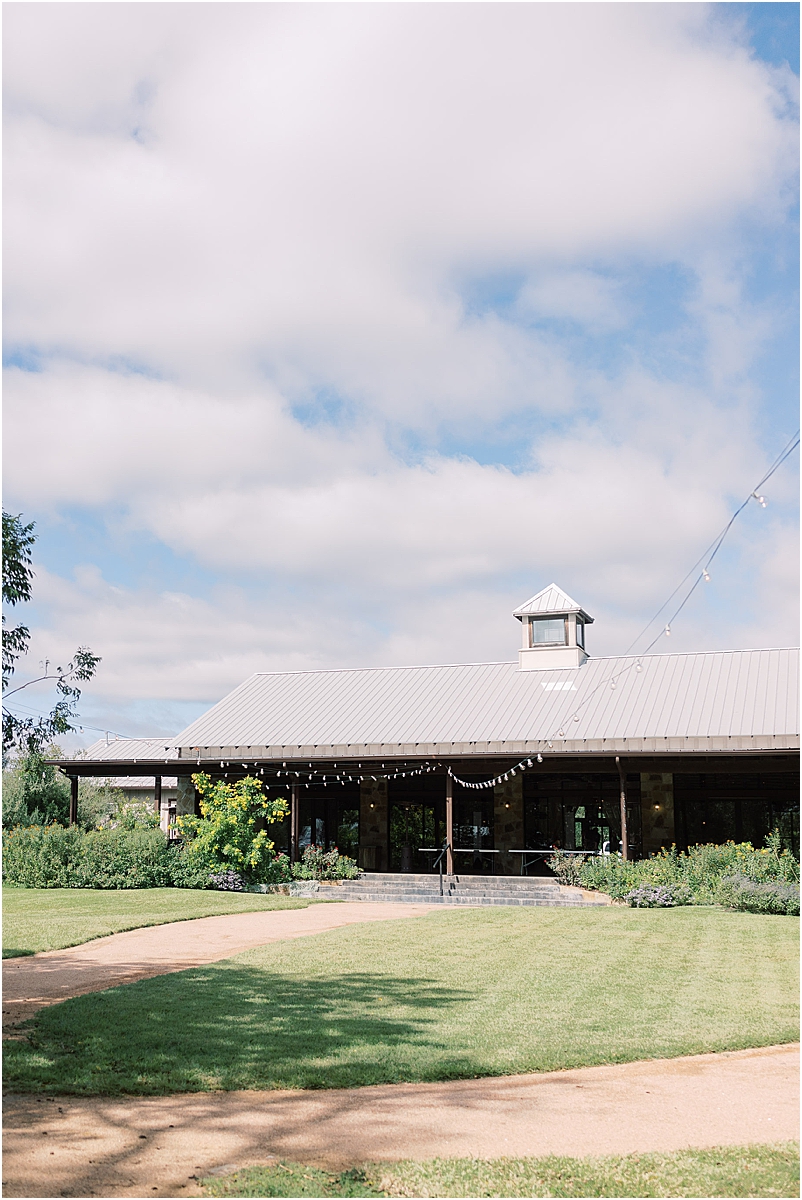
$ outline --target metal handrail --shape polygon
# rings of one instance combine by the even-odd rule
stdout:
[[[451,846],[449,844],[446,840],[437,858],[433,863],[433,869],[439,866],[439,878],[440,896],[443,897],[443,860]]]

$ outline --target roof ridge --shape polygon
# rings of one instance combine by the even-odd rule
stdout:
[[[519,668],[516,660],[491,660],[476,662],[393,665],[354,667],[326,668],[322,667],[299,670],[258,671],[248,678],[262,677],[266,676],[353,673],[373,671],[402,670],[446,669],[456,667],[485,666],[513,666]],[[752,647],[717,650],[673,651],[646,654],[590,655],[587,662],[592,662],[629,659],[651,659],[709,654],[764,653],[779,650],[799,650],[798,646],[780,646],[778,647]],[[565,670],[570,668],[544,668],[540,670]],[[249,681],[246,679],[240,687]]]

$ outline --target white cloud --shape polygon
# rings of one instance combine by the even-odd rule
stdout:
[[[216,573],[221,585],[204,596],[114,588],[101,572],[84,569],[71,582],[42,573],[40,602],[49,615],[40,636],[70,650],[77,637],[102,647],[104,696],[210,698],[257,668],[512,656],[507,609],[553,577],[598,607],[598,648],[618,651],[719,527],[766,462],[753,367],[772,329],[773,304],[748,298],[742,229],[777,230],[793,179],[796,131],[789,114],[790,76],[753,59],[702,4],[438,5],[44,5],[7,8],[6,335],[43,368],[6,372],[6,490],[30,514],[80,509],[116,518]],[[768,638],[789,626],[789,513],[772,509],[769,536],[721,574],[732,591],[747,571],[751,598],[712,631],[689,614],[688,644]],[[657,329],[648,354],[626,341],[639,310],[624,285],[633,268],[677,267],[691,281],[681,328]],[[554,317],[615,343],[617,365],[586,356],[539,322]],[[502,436],[516,443],[506,462],[477,462],[450,445]],[[344,407],[343,420],[305,425],[294,417],[320,393]],[[308,636],[325,598],[326,642]],[[760,614],[755,597],[774,597],[782,616]],[[687,368],[670,377],[660,354]]]

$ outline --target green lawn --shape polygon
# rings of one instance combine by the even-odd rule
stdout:
[[[167,888],[118,890],[58,889],[28,889],[3,887],[3,957],[13,957],[73,946],[101,936],[130,929],[201,917],[251,911],[305,907],[313,901],[255,894]]]
[[[345,1087],[387,1082],[476,1077],[645,1059],[788,1042],[798,1037],[798,920],[693,907],[657,911],[607,907],[578,910],[552,908],[447,910],[418,919],[351,926],[296,941],[275,942],[222,962],[76,998],[41,1011],[30,1026],[28,1039],[6,1043],[5,1084],[11,1090],[98,1094],[153,1094],[220,1089]]]
[[[337,1174],[289,1162],[238,1171],[228,1176],[202,1181],[207,1195],[217,1197],[756,1197],[791,1197],[799,1195],[799,1143],[778,1144],[592,1158],[557,1157],[489,1160],[453,1159],[376,1164]]]

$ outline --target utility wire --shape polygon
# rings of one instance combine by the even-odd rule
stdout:
[[[717,553],[735,521],[752,498],[757,499],[759,490],[776,471],[785,460],[800,444],[800,430],[797,431],[778,455],[768,470],[732,515],[725,526],[710,544],[646,625],[630,644],[624,654],[629,654],[640,639],[654,623],[703,562],[706,568],[696,580],[682,603],[667,623],[668,627],[685,605],[695,589],[704,577],[707,568]],[[647,653],[663,635],[662,631],[649,645],[643,653]]]

